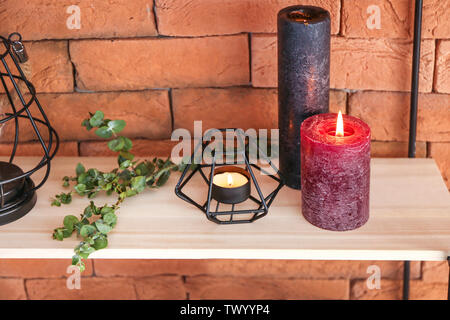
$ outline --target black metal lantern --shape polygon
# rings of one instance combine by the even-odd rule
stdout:
[[[0,226],[12,222],[22,217],[30,211],[35,205],[37,198],[35,191],[43,185],[49,176],[50,168],[50,161],[56,153],[59,145],[59,140],[36,96],[36,89],[27,79],[19,63],[26,63],[28,59],[20,34],[13,32],[8,38],[0,37],[5,49],[0,55],[1,64],[0,69],[0,77],[6,96],[3,110],[0,110],[0,127],[3,128],[7,123],[12,125],[14,137],[11,154],[8,161],[0,161]],[[15,164],[14,161],[19,144],[20,132],[19,120],[24,120],[32,126],[32,131],[42,148],[43,156],[40,160],[32,169],[25,171]],[[30,176],[41,169],[46,171],[40,182],[35,184]]]
[[[202,157],[212,142],[211,136],[215,133],[222,135],[232,132],[237,139],[237,146],[232,149],[227,149],[221,154],[217,153],[215,149],[211,151],[212,159],[206,164],[204,160],[193,166],[193,170],[189,173],[191,166],[187,166],[183,172],[175,188],[175,192],[177,196],[200,209],[206,215],[207,219],[218,224],[228,224],[249,223],[264,217],[268,212],[269,208],[279,191],[284,185],[277,169],[258,144],[245,136],[244,132],[240,129],[211,129],[205,135],[205,139],[197,144],[190,159],[191,163],[195,163],[194,158]],[[205,189],[206,200],[201,204],[195,201],[182,191],[198,172],[205,183]],[[254,168],[273,179],[277,185],[268,195],[264,196],[254,173]],[[217,174],[234,173],[242,176],[242,184],[235,186],[219,185],[214,180]],[[249,159],[249,145],[256,143],[253,147],[258,150],[260,158],[270,165],[275,174],[269,172]],[[221,205],[231,205],[231,210],[220,210]],[[250,194],[252,184],[254,187],[255,195]],[[246,208],[236,209],[237,204],[241,206],[247,205]],[[230,156],[234,161],[226,161]],[[206,174],[204,170],[210,170]],[[216,201],[214,209],[213,202]]]

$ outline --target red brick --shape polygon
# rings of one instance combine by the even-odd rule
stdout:
[[[362,38],[406,38],[411,37],[412,29],[412,21],[414,6],[412,2],[408,0],[398,0],[394,1],[388,0],[344,0],[342,10],[342,34],[347,37]],[[371,13],[367,13],[368,9],[370,5],[375,5],[379,7],[380,11],[380,29],[369,29],[367,26],[367,20],[371,17]]]
[[[449,273],[449,265],[447,261],[426,261],[422,263],[422,280],[429,282],[433,282],[444,283],[448,281]]]
[[[411,282],[410,294],[411,300],[447,300],[447,293],[448,287],[447,282],[439,283],[432,283],[421,281],[416,280]]]
[[[172,147],[178,143],[170,140],[156,140],[136,139],[132,139],[133,147],[131,151],[133,154],[139,157],[146,157],[150,156],[167,157],[171,155]],[[117,153],[110,150],[105,142],[95,141],[84,141],[80,143],[80,156],[117,156]]]
[[[151,36],[157,34],[152,10],[153,0],[137,0],[129,1],[125,0],[103,1],[82,0],[78,1],[62,0],[6,0],[1,2],[3,9],[0,13],[0,19],[2,23],[0,29],[0,34],[5,35],[17,31],[21,33],[25,39],[39,40],[44,39],[104,38],[113,37]],[[69,6],[76,5],[80,7],[81,20],[80,29],[68,29],[67,21],[71,14],[67,12]]]
[[[276,32],[277,26],[277,14],[279,10],[287,6],[299,4],[299,1],[289,0],[280,0],[276,1],[266,0],[242,0],[238,1],[230,0],[220,1],[198,0],[156,0],[156,9],[158,20],[159,32],[164,35],[177,36],[198,36],[209,35],[232,34],[244,32]],[[336,35],[339,31],[340,7],[340,1],[326,0],[303,0],[300,4],[309,5],[313,5],[325,8],[330,12],[331,18],[331,32]]]
[[[30,57],[31,71],[32,76],[30,80],[35,87],[37,92],[73,92],[73,74],[72,65],[69,59],[68,52],[68,43],[65,41],[42,41],[40,42],[34,42],[25,44]]]
[[[24,283],[23,279],[0,279],[0,300],[26,300],[27,298],[25,290]]]
[[[423,6],[423,17],[422,36],[426,38],[449,38],[450,32],[450,23],[449,25],[450,17],[449,2],[440,0],[425,0]]]
[[[68,276],[67,272],[67,267],[71,265],[71,260],[57,259],[0,259],[0,277],[10,277],[33,278],[59,278]],[[86,269],[83,273],[83,276],[89,276],[93,274],[92,260],[86,260]]]
[[[44,156],[44,151],[40,143],[41,142],[24,142],[19,144],[16,153],[17,156]],[[78,156],[78,143],[74,141],[70,141],[66,142],[61,142],[56,156]],[[0,143],[0,156],[9,156],[11,153],[13,145],[12,143]]]
[[[187,277],[186,282],[186,286],[190,299],[245,299],[303,299],[307,300],[338,299],[349,299],[349,284],[348,280],[314,280],[255,278],[245,278],[200,276],[198,277]]]
[[[381,279],[381,289],[373,289],[371,290],[367,288],[366,281],[356,281],[352,284],[351,293],[351,299],[366,300],[398,300],[402,299],[402,281]],[[431,283],[418,280],[412,280],[410,283],[410,300],[425,300],[446,299],[447,295],[447,283]]]
[[[374,40],[360,39],[333,38],[332,45],[330,84],[332,88],[362,89],[400,91],[410,91],[412,49],[411,42],[403,40],[388,40],[378,39]],[[432,88],[434,61],[434,41],[428,40],[422,41],[420,73],[419,77],[420,91],[425,92],[430,92]]]
[[[47,300],[64,300],[68,299],[73,300],[131,300],[137,299],[133,280],[125,278],[102,278],[91,277],[89,278],[81,278],[81,290],[76,289],[70,290],[66,287],[66,279],[45,279],[27,280],[25,284],[30,299]]]
[[[347,101],[347,94],[343,91],[332,90],[330,91],[329,104],[329,112],[334,113],[338,113],[340,110],[343,114],[347,113],[346,109]]]
[[[435,91],[443,93],[450,93],[450,40],[446,41],[442,40],[438,42],[436,50],[437,51],[436,56],[436,63],[435,78],[434,87]],[[446,11],[450,12],[450,10]]]
[[[193,132],[194,120],[203,120],[202,126],[204,131],[211,128],[218,128],[233,127],[245,129],[250,128],[260,129],[261,128],[277,128],[277,95],[275,90],[271,89],[231,88],[227,89],[189,89],[173,90],[173,97],[174,128],[185,128]]]
[[[443,177],[443,178],[447,185],[447,187],[450,191],[450,142],[444,143],[433,143],[435,142],[431,143],[430,142],[429,155],[430,156],[435,159]]]
[[[152,300],[182,300],[186,299],[186,291],[181,277],[171,276],[161,276],[159,277],[155,277],[140,279],[136,279],[135,282],[137,295],[139,299]]]
[[[41,41],[39,42],[25,42],[25,47],[29,56],[29,61],[25,64],[20,64],[22,70],[28,79],[33,85],[37,92],[73,92],[73,75],[72,66],[69,58],[67,41]],[[8,57],[6,60],[11,71],[15,75],[19,75],[13,61]],[[12,84],[7,80],[8,88],[14,92],[14,96],[16,95]],[[23,84],[20,88],[23,93],[29,92]],[[3,86],[1,85],[0,93],[4,92]],[[6,72],[3,66],[1,72]],[[21,103],[18,99],[16,103]]]
[[[89,117],[89,113],[98,110],[103,110],[107,119],[122,119],[126,121],[127,125],[122,134],[129,137],[144,137],[152,139],[166,139],[170,137],[171,131],[171,121],[168,92],[164,90],[156,90],[154,91],[124,92],[92,93],[52,94],[40,94],[39,98],[52,125],[58,133],[61,140],[77,140],[98,139],[93,130],[89,132],[81,125],[82,120]],[[21,129],[21,141],[35,140],[36,138],[29,121],[20,121]],[[13,135],[13,123],[8,123],[3,136],[3,141],[12,141]]]
[[[408,141],[410,95],[406,93],[382,92],[359,92],[350,96],[349,101],[350,114],[359,118],[368,123],[371,128],[372,139],[382,141]],[[448,106],[449,96],[441,94],[421,94],[419,97],[419,103],[417,135],[417,141],[450,141],[450,129],[448,125],[450,122],[450,109]]]
[[[269,129],[278,127],[278,112],[277,89],[269,89],[235,88],[221,89],[195,89],[178,89],[173,91],[173,102],[174,124],[174,128],[185,128],[193,132],[193,127],[194,121],[203,120],[203,131],[212,128],[216,128],[235,127],[244,129],[253,128],[257,129],[264,128]],[[334,111],[339,110],[345,111],[346,107],[346,96],[344,92],[330,91],[330,109]]]
[[[252,85],[256,87],[278,87],[278,78],[277,74],[278,70],[277,52],[277,37],[273,35],[263,35],[255,34],[251,36],[251,52],[252,58],[251,62],[252,78]]]
[[[398,300],[402,299],[402,282],[398,280],[391,280],[381,279],[380,286],[382,287],[379,289],[368,289],[366,280],[360,280],[352,282],[351,288],[350,299],[355,300]]]
[[[172,260],[111,260],[97,259],[95,263],[96,275],[108,277],[114,276],[143,277],[165,274],[194,276],[201,275],[214,275],[240,277],[252,277],[257,276],[279,278],[323,279],[356,278],[363,279],[368,277],[367,268],[371,265],[379,265],[383,277],[387,278],[402,279],[403,263],[399,261],[306,261],[284,260]],[[420,262],[411,262],[411,278],[416,279],[420,277]]]
[[[330,84],[331,88],[346,89],[386,90],[391,91],[410,91],[412,46],[410,41],[387,39],[350,39],[339,37],[332,37],[331,44],[331,57]],[[254,86],[277,87],[277,58],[276,35],[260,35],[252,37],[252,82]],[[432,88],[434,61],[434,41],[426,40],[422,42],[420,76],[420,91],[425,92],[430,92]]]
[[[371,141],[371,157],[380,158],[391,158],[408,157],[408,142],[386,141]],[[420,142],[416,142],[416,158],[425,158],[427,155],[427,147],[426,142],[422,142],[418,141]]]
[[[249,83],[249,63],[248,40],[247,35],[197,38],[123,40],[112,41],[106,40],[95,40],[70,42],[70,53],[77,70],[77,84],[79,88],[98,91],[105,90],[121,90],[172,87],[216,86],[240,85]]]
[[[342,10],[342,34],[347,37],[362,38],[412,38],[413,34],[414,6],[414,2],[407,0],[344,0]],[[450,31],[450,24],[446,23],[450,20],[450,12],[448,9],[448,2],[440,0],[425,0],[423,6],[423,15],[422,38],[448,38]],[[371,14],[367,12],[369,6],[374,5],[380,7],[380,29],[374,28],[370,30],[367,26],[367,22]]]

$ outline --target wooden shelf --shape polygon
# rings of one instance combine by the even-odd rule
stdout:
[[[367,224],[357,230],[345,232],[335,232],[322,230],[311,225],[302,216],[300,210],[300,192],[285,187],[280,192],[266,217],[251,224],[233,225],[217,225],[208,221],[200,211],[175,196],[174,187],[180,174],[174,173],[167,185],[158,190],[147,190],[142,194],[126,200],[119,212],[119,223],[109,237],[109,248],[92,254],[92,258],[149,258],[199,259],[203,258],[278,259],[397,260],[445,260],[450,253],[450,195],[433,160],[429,159],[372,159],[371,199],[371,216]],[[87,167],[96,167],[107,171],[117,161],[113,158],[55,158],[49,180],[38,192],[37,206],[27,215],[14,223],[0,227],[0,258],[71,258],[77,239],[66,239],[63,243],[51,239],[52,230],[61,225],[63,216],[67,214],[79,215],[89,201],[75,196],[72,205],[59,208],[50,206],[50,197],[64,190],[61,186],[61,177],[73,173],[76,163],[81,162]],[[193,179],[192,184],[185,189],[195,196],[206,197],[205,184],[199,179]],[[25,169],[30,168],[37,162],[38,158],[17,158],[16,163]],[[270,190],[270,179],[259,176],[263,190]],[[99,204],[114,200],[101,195],[95,201]]]

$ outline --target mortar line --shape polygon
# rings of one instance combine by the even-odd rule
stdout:
[[[158,35],[160,34],[159,29],[157,14],[156,4],[156,0],[153,0],[152,12],[153,12],[155,28]],[[150,10],[149,6],[147,4],[147,10]]]
[[[252,83],[253,79],[252,74],[252,33],[249,32],[248,35],[248,44],[249,62],[249,82],[252,87],[253,87]]]
[[[174,129],[174,114],[173,101],[172,88],[169,88],[168,91],[169,107],[171,118],[171,130],[173,133]]]
[[[433,73],[432,86],[431,93],[437,93],[437,91],[435,88],[437,84],[437,65],[438,51],[438,47],[439,39],[435,39],[434,48],[434,54],[433,69]]]
[[[70,50],[70,40],[67,40],[67,44],[68,58],[72,66],[72,70],[73,84],[73,91],[71,92],[75,92],[77,91],[77,87],[76,74],[77,74],[76,67],[73,61],[72,60]]]

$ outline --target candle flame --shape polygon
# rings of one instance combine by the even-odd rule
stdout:
[[[339,111],[338,118],[337,117],[336,131],[335,136],[340,137],[344,137],[344,128],[343,119],[341,111]]]
[[[227,173],[227,181],[229,187],[230,185],[230,188],[233,184],[233,179],[231,174]]]

